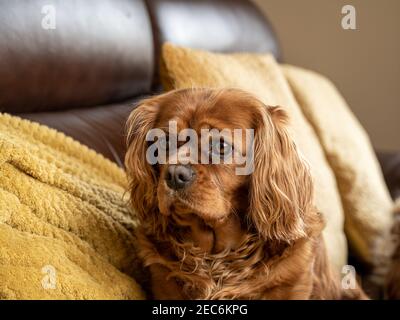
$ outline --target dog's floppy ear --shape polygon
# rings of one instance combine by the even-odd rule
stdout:
[[[127,144],[127,152],[125,156],[125,166],[127,171],[131,196],[131,202],[141,220],[150,217],[147,215],[156,214],[157,203],[156,194],[157,185],[156,184],[156,174],[152,167],[148,162],[146,158],[147,145],[146,136],[149,131],[153,128],[154,124],[159,108],[160,97],[155,97],[142,100],[131,113],[126,124]]]
[[[251,177],[250,188],[250,194],[249,217],[253,226],[264,239],[286,241],[291,241],[305,236],[305,229],[304,216],[312,207],[312,181],[307,164],[302,160],[297,151],[295,145],[286,129],[286,125],[288,118],[286,113],[281,107],[269,107],[263,106],[260,110],[254,141],[254,171]]]

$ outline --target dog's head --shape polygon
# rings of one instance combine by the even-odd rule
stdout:
[[[128,148],[125,163],[130,181],[131,202],[142,222],[155,227],[164,224],[171,223],[189,226],[195,220],[199,220],[211,228],[233,216],[239,219],[241,228],[259,234],[261,238],[288,241],[304,236],[304,214],[311,208],[312,186],[308,168],[299,156],[295,146],[285,129],[287,118],[285,112],[280,107],[268,107],[248,93],[234,89],[215,90],[211,89],[186,89],[168,93],[144,100],[132,112],[127,123],[128,137]],[[150,155],[164,161],[152,162]]]

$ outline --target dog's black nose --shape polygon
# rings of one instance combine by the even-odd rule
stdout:
[[[187,165],[170,165],[168,168],[165,178],[167,184],[170,188],[175,190],[182,189],[186,187],[191,184],[191,183],[194,179],[195,175],[195,173],[191,166]]]

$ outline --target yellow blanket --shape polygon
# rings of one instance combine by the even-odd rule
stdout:
[[[134,279],[140,275],[135,255],[132,231],[136,224],[133,214],[129,211],[125,195],[126,183],[124,172],[111,162],[70,138],[47,127],[5,114],[0,114],[0,299],[137,299],[144,298],[143,292]]]

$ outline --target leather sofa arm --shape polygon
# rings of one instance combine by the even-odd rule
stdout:
[[[387,185],[391,194],[392,198],[395,199],[400,198],[400,151],[396,152],[387,152],[377,151],[376,153]]]

